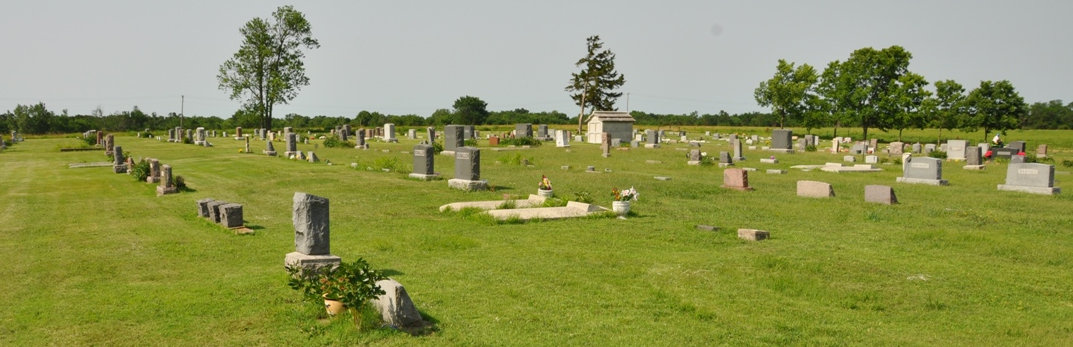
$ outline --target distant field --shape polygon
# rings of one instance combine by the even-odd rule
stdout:
[[[79,143],[71,137],[32,138],[0,152],[0,249],[7,257],[0,269],[0,345],[672,345],[841,344],[874,345],[1073,345],[1073,177],[1061,161],[1073,159],[1073,131],[1010,131],[1005,141],[1026,140],[1032,153],[1040,142],[1049,144],[1063,195],[1045,196],[995,190],[1005,179],[1006,163],[989,163],[985,171],[968,171],[949,161],[942,170],[949,187],[895,183],[902,166],[888,162],[876,173],[801,172],[789,166],[840,161],[843,155],[820,152],[781,154],[749,149],[739,166],[760,169],[749,174],[752,193],[722,189],[722,168],[686,165],[686,144],[668,144],[659,149],[614,150],[610,158],[601,158],[599,146],[574,142],[568,151],[547,143],[540,148],[495,152],[482,139],[482,175],[496,190],[470,193],[448,189],[445,181],[421,182],[407,179],[414,141],[401,136],[399,144],[372,142],[368,151],[299,144],[300,151],[313,150],[332,166],[240,153],[244,142],[210,137],[216,147],[204,148],[119,135],[115,141],[129,156],[158,158],[187,180],[193,192],[157,197],[153,186],[103,167],[70,169],[70,163],[107,161],[103,151],[60,152],[58,148]],[[331,199],[332,252],[347,261],[361,256],[403,284],[423,314],[436,323],[437,331],[419,338],[385,329],[358,331],[348,319],[324,320],[321,310],[287,287],[282,257],[294,249],[290,199],[297,190]],[[636,187],[640,194],[630,219],[597,218],[501,224],[436,211],[444,203],[535,193],[541,174],[549,176],[559,197],[584,192],[610,208],[612,187]],[[196,217],[195,200],[208,197],[241,203],[255,236],[238,236]],[[837,197],[826,199],[798,198],[794,192],[798,179],[831,182]],[[892,185],[901,203],[889,206],[863,202],[864,185]],[[766,129],[684,127],[690,138],[701,138],[705,130],[771,135]],[[736,239],[736,228],[768,229],[773,238],[758,243]],[[935,129],[905,132],[906,141],[935,141]],[[983,142],[983,133],[943,132],[943,137]],[[705,143],[700,149],[713,156],[730,148],[722,141]],[[453,161],[437,155],[436,170],[451,178]],[[838,136],[860,137],[860,129],[839,128]],[[716,232],[695,229],[696,223],[720,226]],[[779,164],[760,164],[757,159],[775,155]],[[888,142],[898,134],[869,131]],[[782,176],[763,173],[773,167],[789,171]],[[588,164],[611,173],[584,173]],[[828,138],[834,131],[826,127],[812,131]],[[259,154],[265,143],[254,140],[254,152]],[[517,165],[524,158],[535,167]]]

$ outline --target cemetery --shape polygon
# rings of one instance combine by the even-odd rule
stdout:
[[[1073,198],[1060,189],[1070,181],[1071,138],[1035,131],[1011,131],[1007,137],[1047,155],[984,158],[975,141],[943,142],[956,157],[933,158],[909,145],[934,137],[925,130],[905,142],[905,152],[888,150],[889,137],[876,144],[846,142],[834,153],[830,129],[813,130],[808,150],[796,145],[806,129],[655,127],[637,126],[614,147],[603,133],[597,143],[566,139],[570,126],[530,124],[493,127],[441,126],[433,147],[426,127],[385,126],[372,129],[287,129],[277,134],[261,129],[234,129],[235,140],[214,137],[211,129],[171,129],[158,138],[98,131],[102,144],[91,151],[59,151],[81,139],[61,136],[30,136],[0,152],[0,243],[12,252],[0,297],[11,308],[0,314],[1,344],[27,344],[39,338],[76,344],[126,344],[131,336],[149,343],[206,344],[573,344],[578,342],[656,344],[662,341],[786,344],[928,344],[957,337],[964,344],[1068,343],[1073,234],[1068,214]],[[339,275],[367,262],[381,291],[360,316],[329,312],[288,287],[286,265],[311,271],[336,267]],[[517,131],[547,141],[539,146],[497,152],[489,136]],[[134,164],[144,160],[149,174],[141,182],[131,179]],[[554,178],[555,191],[538,194],[538,178]],[[350,136],[346,146],[325,147],[329,136]],[[186,190],[176,187],[175,175],[184,175]],[[859,140],[860,134],[842,129],[839,133]],[[477,146],[462,143],[469,132]],[[620,195],[639,192],[636,200]],[[626,202],[628,212],[614,213]]]

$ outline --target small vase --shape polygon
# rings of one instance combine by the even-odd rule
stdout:
[[[629,212],[630,208],[630,201],[613,201],[612,208],[613,212],[617,215],[621,216],[625,216]]]
[[[538,189],[538,196],[544,197],[545,198],[549,198],[553,197],[553,190],[549,189]]]
[[[344,310],[344,306],[342,302],[334,299],[330,299],[325,296],[324,298],[324,302],[326,310],[329,316],[336,316]]]

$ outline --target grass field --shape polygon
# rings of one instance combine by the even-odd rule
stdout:
[[[469,193],[448,189],[445,181],[422,182],[407,179],[414,139],[395,144],[372,142],[370,151],[317,148],[316,153],[333,166],[239,153],[243,142],[214,137],[212,149],[119,135],[115,141],[129,156],[158,158],[183,177],[194,191],[157,198],[153,184],[140,183],[107,167],[70,169],[68,163],[107,161],[103,152],[58,152],[58,147],[79,142],[70,138],[32,138],[0,152],[0,250],[7,256],[0,270],[0,345],[308,345],[365,343],[383,345],[761,345],[765,344],[946,345],[1073,345],[1073,226],[1070,169],[1059,163],[1073,158],[1073,131],[1017,131],[1006,136],[1007,141],[1026,139],[1031,149],[1045,141],[1057,165],[1056,185],[1068,191],[1052,197],[996,190],[1005,178],[1005,163],[990,163],[984,171],[967,171],[950,162],[943,169],[947,187],[895,183],[901,165],[887,163],[879,173],[830,173],[787,169],[793,165],[839,161],[842,156],[823,152],[776,154],[780,164],[762,164],[757,161],[774,153],[747,150],[741,167],[759,168],[749,176],[752,193],[721,189],[722,168],[685,165],[685,144],[613,152],[611,158],[600,158],[599,146],[574,142],[568,151],[547,143],[539,148],[497,152],[483,148],[481,172],[496,191]],[[416,337],[385,329],[357,330],[348,319],[326,320],[321,310],[287,287],[282,257],[294,249],[290,199],[297,190],[331,199],[332,252],[347,261],[361,256],[405,285],[420,311],[436,324],[436,332]],[[585,191],[609,208],[611,187],[636,187],[641,194],[629,219],[598,218],[503,224],[436,211],[444,203],[535,193],[541,174],[550,176],[559,197]],[[195,201],[207,197],[241,203],[254,235],[242,237],[196,217]],[[830,199],[798,198],[794,182],[805,179],[832,183],[837,196]],[[863,202],[864,185],[893,185],[901,204],[886,206]],[[736,228],[768,229],[773,238],[758,243],[736,239]],[[437,155],[436,170],[451,178],[453,160]],[[711,156],[729,148],[724,141],[702,146]],[[922,140],[936,135],[928,130],[905,133]],[[718,232],[696,230],[696,223],[721,226]],[[784,176],[763,174],[769,167],[789,170]],[[611,173],[583,173],[588,164]],[[962,136],[981,143],[982,133]],[[528,159],[534,167],[518,166],[519,159]],[[364,170],[388,166],[399,171]],[[258,154],[264,142],[252,141]]]

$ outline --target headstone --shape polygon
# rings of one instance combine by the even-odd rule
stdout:
[[[930,153],[936,150],[937,146],[934,144],[930,144],[930,143],[924,145],[924,152],[925,154]]]
[[[878,138],[874,138],[868,141],[868,153],[872,153],[877,148],[878,148]]]
[[[278,154],[277,153],[274,148],[273,144],[274,143],[270,141],[266,141],[266,148],[263,152],[263,154],[265,154],[269,156],[275,156]]]
[[[207,203],[208,213],[208,219],[214,223],[220,223],[221,219],[220,211],[219,207],[223,205],[228,204],[228,202],[222,201],[214,200]]]
[[[106,156],[112,156],[114,153],[114,135],[112,134],[108,134],[105,138],[105,145],[104,143],[105,152]],[[13,134],[12,141],[14,144],[16,141]]]
[[[645,148],[658,148],[660,143],[660,138],[658,132],[651,130],[645,130],[645,137],[646,139]]]
[[[610,152],[611,144],[610,134],[604,131],[601,135],[601,144],[602,156],[606,158],[610,156]]]
[[[723,183],[722,188],[732,189],[736,190],[745,191],[753,190],[753,188],[749,186],[748,177],[748,173],[746,170],[735,168],[726,168],[723,173]]]
[[[719,167],[723,167],[732,166],[733,162],[729,153],[725,151],[721,151],[719,154]]]
[[[1021,155],[1012,155],[1010,158],[1010,159],[1009,163],[1013,164],[1014,163],[1025,163],[1025,157]]]
[[[292,132],[285,133],[286,139],[286,148],[284,156],[288,158],[299,155],[296,144],[297,144],[297,134]]]
[[[769,238],[769,232],[763,230],[742,228],[737,231],[738,238],[745,240],[752,241],[760,241]]]
[[[359,129],[356,134],[356,144],[355,149],[368,149],[368,145],[366,141],[366,135],[367,137],[366,129]]]
[[[947,140],[947,160],[966,160],[966,155],[967,141],[963,140]]]
[[[920,143],[913,143],[911,147],[911,152],[914,153],[922,153],[922,147]]]
[[[293,225],[295,230],[295,252],[288,253],[285,258],[285,264],[289,266],[298,266],[308,269],[315,269],[326,266],[332,266],[340,264],[340,258],[330,254],[329,199],[301,192],[296,192],[293,197],[292,214]]]
[[[216,200],[209,198],[204,198],[206,199],[201,199],[197,201],[197,205],[198,217],[205,218],[210,218],[210,209],[208,204]]]
[[[119,173],[127,173],[127,167],[125,157],[123,156],[122,147],[120,146],[115,146],[113,149],[114,158],[113,167],[113,172],[118,174]]]
[[[892,187],[883,185],[865,185],[865,201],[869,202],[885,204],[889,205],[898,203],[898,202]]]
[[[234,203],[229,203],[218,206],[219,214],[219,223],[227,228],[237,228],[243,226],[243,205]]]
[[[570,147],[569,142],[569,136],[567,135],[565,130],[556,130],[556,147],[561,148]]]
[[[878,162],[878,156],[874,155],[869,155],[865,156],[865,163],[870,164],[877,164]]]
[[[95,133],[96,137],[96,141],[95,144],[99,147],[103,147],[103,135],[104,135],[103,131],[97,131]],[[173,136],[173,132],[169,129],[169,142]],[[14,138],[12,138],[12,143],[14,143]]]
[[[1013,141],[1008,144],[1004,147],[1015,149],[1016,149],[1018,154],[1019,153],[1023,152],[1027,153],[1027,146],[1025,141]]]
[[[165,164],[161,168],[160,185],[156,188],[157,196],[168,194],[173,194],[178,192],[177,188],[174,183],[172,176],[172,171],[170,165]]]
[[[407,138],[412,140],[417,138],[416,131],[416,129],[408,129],[407,132]]]
[[[742,145],[741,141],[735,139],[731,139],[730,143],[732,150],[732,158],[735,162],[744,160],[745,159],[743,155]]]
[[[772,151],[793,153],[792,134],[792,130],[786,129],[777,129],[772,131],[771,145],[768,149]]]
[[[377,281],[376,285],[386,293],[371,300],[372,305],[380,312],[382,320],[388,325],[405,330],[408,328],[419,328],[425,326],[425,322],[413,303],[404,287],[398,282],[393,279],[388,279]]]
[[[1060,188],[1054,186],[1054,180],[1055,170],[1053,165],[1037,163],[1009,163],[1005,183],[998,185],[998,190],[1023,192],[1037,194],[1052,195],[1060,193]]]
[[[477,137],[477,133],[474,125],[464,125],[463,128],[463,140],[470,139],[476,139]]]
[[[249,136],[244,136],[245,143],[244,150],[245,153],[251,153],[250,144],[250,140]]]
[[[888,146],[888,153],[891,155],[900,155],[903,153],[904,143],[902,142],[891,142]]]
[[[398,142],[395,133],[395,125],[392,123],[385,123],[383,129],[383,140],[387,142]]]
[[[242,128],[243,127],[236,127],[235,132],[235,139],[243,137]]]
[[[310,151],[309,150],[308,154],[305,159],[309,162],[312,163],[317,163],[319,162],[319,158],[314,152]]]
[[[445,140],[444,147],[444,152],[449,152],[446,154],[451,154],[458,148],[464,146],[464,128],[460,125],[446,125],[444,135]]]
[[[149,174],[146,179],[146,183],[159,183],[161,179],[161,170],[160,165],[158,160],[153,158],[148,159],[149,165]]]
[[[429,144],[433,143],[436,139],[435,127],[427,127],[426,130],[426,140],[427,138]]]
[[[995,147],[991,149],[993,158],[1005,158],[1009,159],[1015,156],[1017,156],[1018,150],[1014,148],[1002,147]]]
[[[843,161],[846,162],[854,162],[856,161],[856,157],[852,155],[848,155],[843,157]]]
[[[448,181],[449,187],[467,191],[487,189],[487,181],[480,179],[480,150],[473,147],[459,147],[455,149],[455,174],[454,178]]]
[[[990,144],[986,142],[982,142],[977,144],[977,146],[981,148],[981,151],[985,153],[990,150]]]
[[[841,138],[834,138],[832,141],[831,153],[836,153],[840,152],[840,142]]]
[[[797,195],[801,197],[827,198],[836,196],[832,186],[828,183],[816,181],[802,180],[797,182]]]
[[[984,168],[982,157],[982,153],[980,147],[976,146],[971,146],[966,148],[966,165],[962,168],[973,170],[979,170]]]
[[[515,134],[516,138],[531,138],[533,134],[532,133],[532,123],[520,123],[516,125]]]
[[[699,165],[701,162],[702,157],[701,152],[700,150],[696,149],[691,149],[688,154],[688,159],[687,164],[690,165]]]
[[[489,146],[498,146],[500,143],[500,138],[494,135],[489,137]]]
[[[419,144],[413,147],[413,170],[409,177],[425,180],[430,180],[438,177],[439,175],[434,172],[434,149],[432,145]]]
[[[537,128],[537,138],[541,140],[545,140],[549,138],[548,127],[546,124],[539,124]]]
[[[1048,146],[1045,144],[1041,144],[1037,147],[1036,156],[1038,158],[1047,158],[1048,154]]]
[[[940,159],[928,157],[914,157],[909,161],[908,165],[904,165],[903,176],[895,178],[897,182],[926,184],[935,185],[947,185],[948,182],[942,178],[942,162]]]

